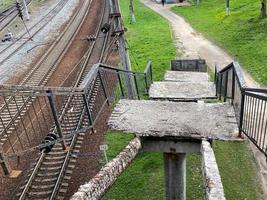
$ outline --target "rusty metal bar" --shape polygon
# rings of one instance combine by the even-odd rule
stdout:
[[[62,144],[63,149],[65,150],[67,149],[67,145],[65,141],[63,136],[61,127],[58,116],[55,104],[55,99],[52,91],[50,90],[47,91],[48,95],[48,99],[50,104],[50,106],[53,116],[57,131],[57,133],[62,140],[61,144]]]

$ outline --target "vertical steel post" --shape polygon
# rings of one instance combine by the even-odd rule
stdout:
[[[150,72],[151,84],[153,83],[153,77],[152,64],[150,66]]]
[[[226,102],[227,98],[228,82],[228,70],[226,73],[225,84],[224,97],[224,102]]]
[[[241,96],[242,94],[241,99],[241,106],[239,120],[239,126],[238,124],[239,132],[238,137],[241,137],[242,136],[243,120],[244,112],[245,96],[244,92],[241,88]]]
[[[117,72],[117,76],[119,81],[120,88],[122,97],[124,97],[124,93],[121,79],[119,72]]]
[[[86,93],[84,92],[83,96],[82,94],[84,102],[86,111],[88,116],[89,124],[90,126],[94,124],[93,123],[92,115],[89,108],[89,103],[88,102]]]
[[[56,108],[55,102],[55,98],[53,94],[52,90],[47,90],[48,98],[50,106],[54,120],[56,126],[57,132],[59,136],[62,140],[61,144],[62,144],[63,149],[65,150],[67,149],[67,145],[65,141],[63,136],[62,131],[59,120]]]
[[[146,88],[147,95],[149,92],[148,83],[147,78],[147,74],[145,72],[144,76]]]
[[[221,73],[218,74],[219,84],[218,83],[219,87],[219,100],[221,100],[221,97],[222,93],[221,95],[222,91],[222,83],[223,77]]]
[[[164,167],[166,194],[166,200],[185,200],[186,198],[186,154],[184,153],[164,153]]]
[[[137,94],[138,99],[140,99],[140,97],[137,83],[136,75],[134,72],[133,77],[134,75],[134,81]]]
[[[110,105],[106,90],[105,85],[104,85],[102,77],[100,71],[98,71],[98,75],[100,80],[101,85],[103,89],[104,95],[107,100],[108,105]]]
[[[232,73],[232,100],[231,104],[233,105],[235,96],[235,81],[236,83],[235,78],[235,73],[234,68],[232,68],[233,72]]]

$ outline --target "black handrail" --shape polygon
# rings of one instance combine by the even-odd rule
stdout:
[[[220,100],[222,95],[225,102],[230,98],[235,111],[239,130],[239,137],[242,133],[246,135],[267,158],[267,112],[265,109],[267,106],[267,89],[265,88],[253,88],[247,87],[245,80],[242,73],[240,65],[236,61],[228,65],[224,68],[216,73],[216,77],[215,81],[216,85],[216,93]]]

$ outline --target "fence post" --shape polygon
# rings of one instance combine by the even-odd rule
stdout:
[[[12,171],[11,167],[10,166],[8,163],[8,162],[5,158],[5,156],[1,148],[0,151],[0,162],[5,175],[10,175]]]
[[[224,102],[226,102],[227,98],[228,82],[228,70],[226,73],[225,84],[224,97]]]
[[[86,96],[87,96],[85,92],[85,90],[83,96],[82,94],[84,102],[86,111],[88,116],[89,124],[91,127],[93,125],[93,121],[91,113],[89,108],[89,104]]]
[[[232,78],[232,100],[231,104],[233,105],[235,96],[235,72],[233,67],[232,71],[233,69]]]
[[[147,95],[149,92],[149,91],[147,79],[147,75],[148,74],[144,73],[144,76],[146,88]]]
[[[109,100],[107,95],[105,86],[104,85],[102,77],[100,71],[98,71],[98,73],[101,85],[103,89],[104,95],[107,100],[108,105],[110,105]]]
[[[239,132],[238,137],[241,137],[242,135],[243,118],[244,114],[244,107],[245,99],[245,95],[243,90],[241,90],[241,105],[240,114],[239,121],[239,125],[238,129],[239,127]]]
[[[48,98],[51,109],[55,123],[57,131],[57,132],[59,136],[62,140],[61,144],[62,144],[63,149],[65,150],[67,149],[67,145],[65,141],[63,136],[62,131],[58,117],[58,116],[55,103],[55,98],[53,94],[52,90],[47,90]]]
[[[219,72],[218,77],[219,81],[218,79],[219,83],[218,85],[219,87],[219,100],[221,100],[222,86],[222,74],[220,73]]]
[[[115,72],[117,73],[117,75],[119,82],[121,92],[122,96],[123,97],[124,97],[124,93],[121,79],[119,72]]]
[[[153,83],[153,77],[152,64],[150,64],[150,72],[151,84]]]
[[[137,74],[133,73],[135,85],[138,99],[140,99],[138,87],[137,82],[136,75]]]

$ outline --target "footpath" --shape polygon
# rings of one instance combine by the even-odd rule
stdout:
[[[224,50],[205,38],[199,33],[192,28],[183,18],[170,11],[170,8],[176,4],[168,4],[164,6],[158,4],[154,1],[150,0],[140,0],[143,4],[151,9],[156,12],[167,20],[168,20],[173,30],[174,40],[176,47],[183,51],[183,58],[190,58],[194,59],[198,58],[205,59],[209,67],[214,71],[215,63],[219,69],[223,68],[230,63],[235,60]],[[260,171],[259,174],[262,181],[263,189],[267,199],[267,171],[266,158],[256,148],[253,144],[250,145],[259,166]],[[242,69],[245,79],[247,86],[252,87],[260,87],[258,83],[252,79],[252,77],[243,69]]]

